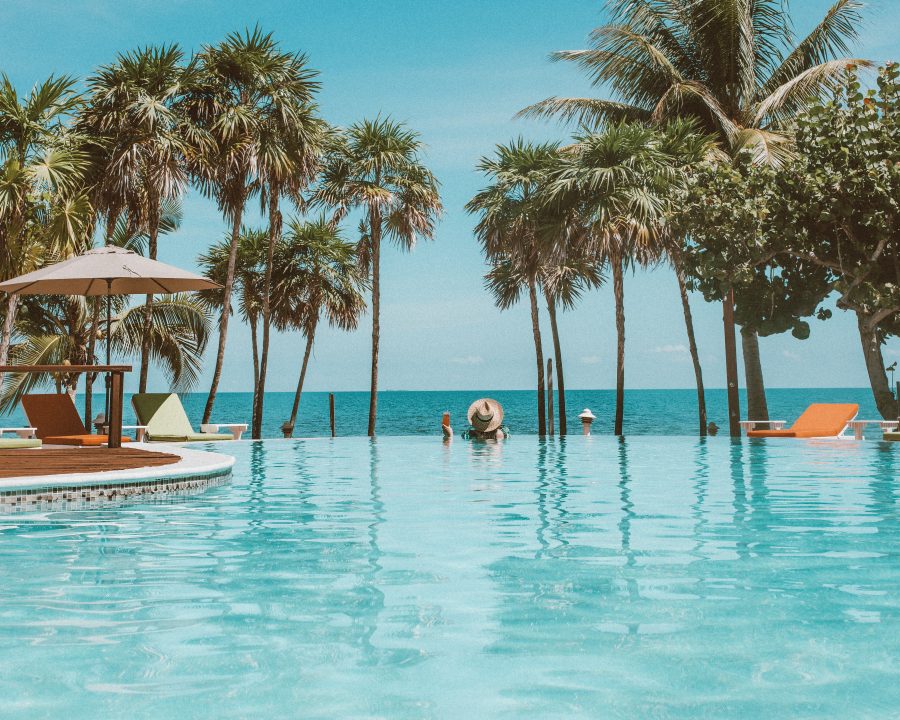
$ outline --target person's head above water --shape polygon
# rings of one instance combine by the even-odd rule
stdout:
[[[482,398],[474,402],[468,409],[467,416],[469,424],[478,432],[485,433],[491,432],[501,427],[503,421],[504,413],[502,406],[495,400],[488,398]]]

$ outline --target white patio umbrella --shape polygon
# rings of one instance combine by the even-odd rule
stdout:
[[[22,295],[61,295],[106,296],[107,341],[106,346],[106,364],[111,365],[109,334],[111,327],[111,310],[110,297],[115,295],[171,293],[213,289],[221,286],[207,278],[164,263],[146,258],[130,250],[114,246],[95,249],[24,275],[0,283],[0,291]]]
[[[50,294],[92,296],[173,293],[217,288],[219,285],[204,277],[167,264],[146,258],[130,250],[113,246],[92,249],[85,253],[10,280],[0,283],[0,290],[11,294],[30,295],[46,295]]]

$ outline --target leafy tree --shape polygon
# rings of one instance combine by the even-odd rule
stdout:
[[[593,128],[625,119],[657,124],[675,118],[695,118],[704,132],[711,133],[733,158],[747,150],[756,162],[778,164],[790,157],[790,143],[784,127],[814,99],[824,96],[849,66],[868,65],[868,61],[846,57],[858,31],[862,3],[858,0],[837,0],[818,24],[799,42],[795,41],[787,3],[780,0],[607,0],[606,9],[611,22],[592,31],[589,49],[553,53],[553,59],[575,63],[589,75],[592,85],[610,89],[613,98],[550,98],[522,110],[521,115],[556,117]],[[729,388],[729,413],[732,434],[739,434],[732,301],[726,296],[723,303]]]
[[[779,230],[782,251],[798,261],[818,267],[827,274],[839,296],[836,303],[839,309],[855,312],[865,361],[876,405],[885,418],[896,415],[896,405],[887,382],[881,348],[886,339],[900,330],[900,125],[900,69],[892,62],[879,71],[876,87],[864,92],[856,72],[851,70],[831,100],[817,104],[798,118],[796,135],[797,159],[777,175],[772,195],[772,222]]]
[[[378,360],[380,337],[380,258],[382,239],[386,236],[404,250],[411,250],[418,239],[433,239],[435,221],[442,211],[438,181],[421,160],[422,144],[418,134],[387,117],[357,123],[335,136],[324,160],[324,166],[314,196],[314,203],[334,209],[333,223],[339,223],[353,208],[363,211],[358,248],[359,263],[371,280],[373,322],[370,402],[367,434],[374,437],[377,417]]]
[[[776,169],[754,165],[750,156],[742,155],[732,164],[706,164],[691,176],[687,193],[683,197],[672,223],[689,239],[682,253],[692,288],[700,291],[708,301],[715,301],[732,292],[735,303],[735,320],[741,327],[749,417],[756,420],[768,420],[763,377],[756,338],[789,331],[800,340],[810,335],[809,324],[803,319],[815,314],[825,318],[829,311],[818,308],[832,288],[827,273],[812,264],[783,254],[780,245],[783,230],[771,217]]]

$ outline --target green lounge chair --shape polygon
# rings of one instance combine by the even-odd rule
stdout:
[[[30,427],[0,427],[0,450],[11,449],[40,448],[42,445],[42,441],[36,437],[36,428]],[[15,438],[2,437],[6,433],[15,433]]]
[[[204,432],[196,433],[190,422],[178,396],[173,393],[139,393],[132,396],[132,404],[140,424],[146,427],[145,440],[160,442],[182,442],[232,440],[247,428],[247,424],[232,424],[225,426],[234,429],[233,433]],[[200,429],[213,429],[203,425]]]
[[[15,449],[21,449],[40,448],[42,445],[42,440],[35,438],[4,438],[0,437],[0,450]]]

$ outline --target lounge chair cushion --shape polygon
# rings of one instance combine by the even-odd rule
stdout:
[[[825,437],[835,437],[841,434],[849,422],[855,418],[859,409],[858,404],[839,404],[817,403],[809,406],[788,430],[755,430],[747,433],[749,437],[791,437],[802,438]]]
[[[227,433],[196,433],[177,394],[171,393],[145,393],[132,396],[132,403],[140,423],[146,426],[146,438],[151,441],[162,442],[192,442],[199,441],[232,440],[234,435]]]
[[[76,435],[46,436],[43,438],[44,442],[50,445],[68,445],[86,447],[98,447],[108,443],[108,435],[84,434],[78,434]],[[130,437],[122,437],[122,442],[124,443],[133,441]]]
[[[795,431],[791,429],[784,429],[776,430],[751,430],[747,432],[748,437],[798,437]]]
[[[13,449],[36,448],[41,447],[42,443],[41,439],[31,438],[0,438],[0,449]]]
[[[207,441],[230,440],[234,439],[233,435],[229,433],[193,433],[183,435],[172,435],[154,434],[150,440],[157,442],[196,442]]]

